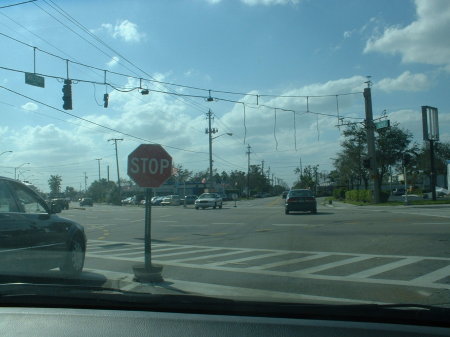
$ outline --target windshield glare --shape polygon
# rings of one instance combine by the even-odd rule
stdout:
[[[340,304],[425,304],[438,307],[450,304],[450,170],[450,102],[449,1],[246,0],[146,1],[39,1],[7,1],[0,9],[0,75],[0,103],[3,116],[0,133],[0,284],[18,275],[45,277],[47,284],[66,286],[74,282],[87,292],[91,283],[128,292],[201,295],[261,302]]]

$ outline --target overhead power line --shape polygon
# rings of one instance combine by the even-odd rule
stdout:
[[[75,118],[96,126],[128,137],[149,143],[155,143],[157,142],[140,137],[109,127],[87,119],[76,115],[72,113],[62,110],[40,101],[15,91],[6,87],[0,85],[0,88],[22,97],[23,97],[37,103]],[[207,152],[195,151],[172,146],[168,145],[160,144],[165,147],[170,148],[177,150],[194,153],[207,154]]]
[[[45,0],[44,1],[47,5],[74,24],[85,33],[103,46],[117,55],[126,62],[138,70],[142,73],[150,77],[154,81],[156,80],[150,75],[123,55],[116,50],[111,47],[106,43],[94,34],[87,28],[74,18],[67,12],[51,0],[51,4]],[[115,57],[107,53],[102,50],[83,37],[58,19],[53,15],[44,9],[37,5],[36,5],[49,15],[87,42],[92,45],[98,50],[110,58]],[[200,111],[202,111],[207,108],[200,104],[191,100],[183,98],[184,101]],[[121,65],[136,75],[138,74],[119,61]],[[158,81],[154,83],[164,83],[159,81]]]
[[[37,0],[28,0],[30,1],[26,1],[18,3],[8,5],[0,6],[0,9],[16,6],[24,4],[29,3],[36,1]]]
[[[244,103],[240,101],[234,100],[224,99],[220,97],[214,97],[214,100],[220,101],[224,101],[237,104],[242,104],[247,107],[252,108],[258,109],[262,107],[269,109],[282,111],[287,112],[293,112],[299,115],[306,114],[319,115],[323,116],[336,118],[337,115],[330,114],[311,111],[312,110],[302,111],[296,111],[292,109],[280,108],[280,107],[265,105],[267,104],[261,104],[257,106],[254,106],[248,103]],[[71,78],[72,82],[88,83],[102,85],[106,85],[117,91],[122,92],[130,92],[142,89],[142,86],[119,88],[112,84],[107,82],[102,82],[96,81],[77,78]],[[198,98],[205,99],[209,98],[201,95],[185,94],[153,89],[145,89],[151,92],[183,97]],[[39,73],[35,73],[38,75],[63,81],[67,78],[65,77],[52,75]],[[0,66],[0,69],[15,72],[26,74],[28,71]],[[355,119],[364,120],[364,118],[358,117],[352,117],[340,115],[340,119]]]
[[[364,93],[362,91],[352,92],[347,92],[334,94],[312,95],[288,95],[262,94],[257,94],[210,89],[196,87],[156,80],[147,74],[145,74],[151,78],[145,78],[108,70],[72,60],[65,58],[32,45],[0,32],[1,35],[23,45],[64,61],[84,67],[90,68],[101,72],[142,81],[166,85],[175,86],[182,88],[202,91],[208,94],[207,96],[203,95],[193,95],[191,96],[205,98],[205,100],[216,101],[216,100],[235,103],[241,103],[249,105],[251,104],[236,100],[231,100],[223,98],[213,97],[210,94],[215,93],[229,94],[243,96],[262,97],[285,98],[320,98],[355,95]],[[181,94],[171,91],[168,92],[179,96]],[[259,99],[255,105],[256,106],[264,106],[263,104],[259,104]],[[106,56],[111,57],[112,56],[102,51]],[[136,75],[136,73],[128,68],[127,69],[131,71]],[[281,108],[276,108],[281,110]]]

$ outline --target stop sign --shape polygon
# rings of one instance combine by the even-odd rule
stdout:
[[[172,174],[172,158],[161,145],[155,144],[141,144],[128,156],[127,175],[141,187],[158,187],[164,183]]]

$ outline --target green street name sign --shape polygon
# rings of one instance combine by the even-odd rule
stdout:
[[[25,83],[31,85],[43,88],[45,87],[45,78],[41,76],[39,76],[33,73],[25,73]]]
[[[390,120],[385,120],[377,122],[374,123],[375,125],[376,130],[384,129],[390,127]]]

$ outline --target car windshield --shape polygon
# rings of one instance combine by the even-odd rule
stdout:
[[[55,0],[3,0],[0,5],[0,104],[3,118],[0,127],[0,282],[77,286],[80,294],[91,293],[90,304],[105,288],[134,296],[159,294],[204,296],[234,300],[233,307],[248,299],[256,309],[263,302],[322,304],[408,304],[444,307],[450,304],[450,99],[450,1],[257,0],[83,1]],[[44,281],[5,278],[21,274],[44,277]]]
[[[217,196],[216,194],[210,193],[203,193],[205,194],[201,194],[199,197],[199,199],[210,198],[216,198]]]
[[[289,192],[288,196],[291,197],[309,197],[313,196],[313,193],[309,190],[293,190]]]

